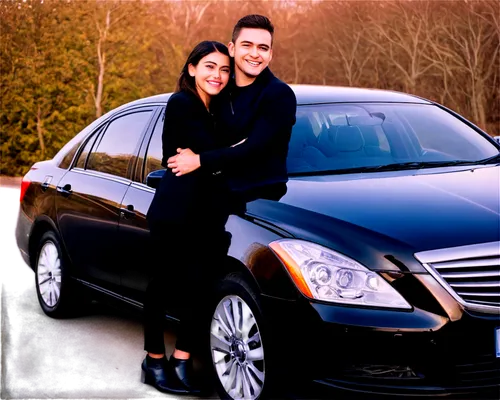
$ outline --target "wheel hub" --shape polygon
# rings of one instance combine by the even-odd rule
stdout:
[[[243,341],[239,339],[235,338],[232,338],[232,342],[230,346],[230,352],[232,356],[233,357],[241,364],[245,362],[247,358],[247,351],[248,351],[247,347]]]

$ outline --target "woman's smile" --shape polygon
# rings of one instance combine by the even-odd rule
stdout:
[[[207,80],[207,83],[215,87],[219,87],[222,86],[223,83],[221,81],[217,80]]]

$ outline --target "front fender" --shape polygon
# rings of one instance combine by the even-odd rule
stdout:
[[[253,278],[261,294],[268,296],[291,300],[295,300],[300,297],[299,293],[280,260],[269,247],[268,244],[275,240],[282,239],[283,235],[266,227],[234,215],[231,215],[226,226],[232,235],[231,245],[229,249],[229,254],[230,258],[244,266],[248,272]]]

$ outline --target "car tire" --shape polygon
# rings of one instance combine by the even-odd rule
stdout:
[[[261,310],[256,292],[245,280],[240,274],[233,273],[226,276],[218,285],[211,309],[210,336],[210,359],[216,390],[220,398],[224,400],[234,400],[238,399],[253,400],[270,398],[271,386],[273,379],[273,366],[270,362],[270,349],[263,347],[268,345],[266,331]]]
[[[36,255],[35,272],[35,281],[38,300],[43,311],[47,315],[53,318],[63,318],[72,316],[76,313],[77,298],[80,291],[75,288],[70,279],[67,259],[61,246],[57,235],[52,231],[47,231],[42,236],[39,242]]]

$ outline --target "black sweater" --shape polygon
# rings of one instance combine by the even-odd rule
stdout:
[[[191,173],[177,177],[167,167],[167,159],[176,154],[176,148],[189,148],[196,153],[200,153],[213,150],[223,145],[215,133],[215,119],[207,110],[201,100],[191,93],[179,92],[171,96],[166,106],[164,126],[162,137],[162,148],[163,154],[162,165],[167,169],[156,191],[147,215],[149,224],[156,222],[190,225],[195,225],[199,230],[205,227],[214,228],[224,226],[228,215],[228,189],[224,179],[205,170],[199,169]]]
[[[218,149],[201,152],[200,156],[201,170],[213,172],[221,171],[226,178],[233,192],[237,193],[236,197],[248,202],[257,198],[280,198],[286,191],[287,174],[286,160],[291,131],[295,122],[296,104],[295,94],[289,86],[274,76],[267,67],[251,85],[237,88],[234,84],[218,96],[214,102],[217,119],[218,132],[225,137],[226,147]],[[234,147],[227,147],[245,138],[245,142]]]

